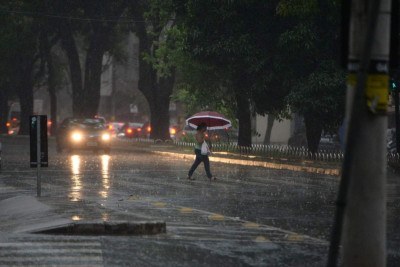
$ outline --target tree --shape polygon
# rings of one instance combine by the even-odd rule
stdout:
[[[9,36],[6,24],[1,24],[4,26],[0,30],[0,51],[5,51],[5,56],[0,58],[0,133],[7,133],[7,125],[6,127],[8,116],[9,110],[8,106],[8,102],[12,95],[13,90],[12,90],[11,75],[10,69],[9,67],[11,62],[6,51],[9,51],[8,46]]]
[[[186,116],[189,116],[201,110],[213,110],[217,111],[231,119],[234,126],[237,127],[236,118],[236,110],[235,99],[227,87],[222,84],[223,75],[219,73],[221,70],[212,66],[195,62],[188,56],[183,56],[187,54],[182,54],[180,59],[177,64],[178,71],[177,86],[174,93],[173,99],[184,103],[186,107]]]
[[[290,88],[291,92],[287,100],[292,111],[297,112],[304,117],[308,147],[313,154],[318,150],[318,146],[322,131],[332,132],[336,131],[344,115],[344,98],[345,94],[344,73],[339,70],[335,63],[338,53],[337,49],[339,25],[339,6],[337,1],[318,1],[282,0],[277,10],[280,15],[288,19],[288,28],[286,32],[282,33],[279,40],[280,54],[280,64],[286,76],[284,83],[286,87]]]
[[[92,117],[97,114],[100,97],[101,76],[103,64],[103,56],[107,51],[112,53],[116,43],[120,40],[120,32],[118,26],[119,19],[127,8],[128,1],[124,0],[112,1],[82,1],[74,0],[67,3],[64,1],[51,1],[44,5],[45,10],[56,12],[60,16],[57,18],[49,18],[50,23],[54,23],[54,29],[60,38],[62,47],[65,51],[68,58],[72,89],[73,91],[73,115],[77,117]],[[84,62],[84,69],[81,65],[81,49],[85,51]]]
[[[36,79],[37,64],[39,59],[38,54],[38,40],[39,30],[37,22],[32,18],[12,13],[6,13],[2,18],[2,26],[0,31],[1,45],[0,49],[4,52],[1,60],[2,80],[2,85],[6,87],[12,87],[16,92],[21,106],[20,125],[19,134],[28,134],[29,130],[29,117],[33,112],[33,89]],[[2,3],[2,6],[7,10],[30,9],[30,3],[21,1]]]
[[[0,134],[1,134],[7,133],[7,127],[6,122],[7,124],[8,110],[8,101],[10,92],[9,91],[10,85],[6,82],[0,76]]]
[[[288,98],[288,102],[291,103],[292,111],[303,115],[306,128],[306,135],[309,150],[313,153],[317,152],[321,134],[323,130],[328,133],[336,133],[342,122],[344,115],[345,87],[344,72],[337,69],[332,62],[327,62],[326,65],[322,65],[319,70],[311,74],[302,81],[300,81],[298,87],[292,91]]]
[[[157,0],[153,1],[144,1],[131,7],[131,11],[136,21],[134,31],[139,39],[139,89],[148,101],[150,111],[152,132],[150,138],[165,140],[170,139],[169,128],[169,105],[175,80],[175,68],[173,64],[169,65],[168,58],[164,57],[166,48],[174,43],[168,34],[168,30],[172,25],[171,16],[173,15],[171,7],[173,6],[171,1],[164,1]]]
[[[47,30],[46,32],[47,27],[42,27],[42,30],[40,40],[41,45],[40,45],[43,64],[45,63],[47,66],[47,81],[48,89],[50,100],[50,114],[52,125],[51,123],[50,134],[55,135],[57,128],[58,123],[57,120],[57,95],[56,97],[57,85],[60,80],[57,70],[57,66],[55,64],[54,56],[51,51],[53,44],[51,44],[50,36],[49,36]]]
[[[201,69],[206,70],[210,69],[215,70],[216,84],[207,89],[203,88],[199,90],[208,90],[212,99],[217,87],[217,91],[224,90],[229,96],[232,109],[237,111],[236,115],[239,121],[239,145],[251,146],[251,116],[253,111],[265,113],[274,111],[279,115],[278,106],[284,107],[283,101],[285,94],[282,86],[271,87],[274,79],[271,73],[274,57],[276,42],[279,35],[281,22],[275,13],[276,1],[265,3],[260,1],[234,2],[224,3],[216,1],[189,1],[183,1],[177,16],[178,21],[185,36],[184,50],[195,65],[204,65]],[[262,96],[267,96],[269,103],[280,102],[272,108],[261,101],[256,101]],[[277,98],[270,98],[265,92],[267,88],[270,92],[274,92]],[[203,79],[209,79],[204,72]],[[264,77],[269,75],[270,79]]]

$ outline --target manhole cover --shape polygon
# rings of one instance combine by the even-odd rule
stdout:
[[[153,235],[157,234],[166,233],[166,222],[75,222],[68,224],[60,225],[49,228],[41,229],[33,231],[30,233],[39,234],[49,234],[72,235]]]

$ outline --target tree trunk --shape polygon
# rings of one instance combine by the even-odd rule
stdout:
[[[154,131],[152,131],[151,138],[153,139],[170,140],[169,125],[169,121],[170,117],[169,112],[170,97],[172,93],[175,79],[175,71],[173,71],[171,75],[172,76],[160,78],[158,84],[158,92],[153,99],[154,99],[157,104],[155,107],[150,106],[151,118],[151,122],[153,126]]]
[[[34,101],[33,92],[33,79],[34,59],[27,56],[20,55],[16,60],[18,60],[18,66],[19,66],[17,70],[19,77],[23,77],[23,79],[18,79],[17,77],[16,84],[17,94],[19,98],[20,106],[21,110],[20,117],[20,126],[18,134],[21,135],[25,135],[29,134],[29,116],[33,114],[33,99]]]
[[[55,72],[52,59],[50,52],[49,52],[47,60],[48,66],[49,77],[48,78],[48,88],[50,100],[50,114],[51,122],[50,131],[50,135],[55,135],[57,128],[58,123],[57,120],[57,104],[56,89]]]
[[[78,50],[74,39],[72,30],[70,29],[70,25],[64,24],[60,31],[60,35],[62,42],[62,46],[66,52],[68,59],[69,65],[70,77],[72,89],[72,108],[74,117],[79,117],[83,116],[85,107],[84,102],[84,94],[82,82],[82,73],[79,56]]]
[[[309,114],[305,114],[304,116],[304,120],[306,129],[306,134],[308,146],[308,150],[312,153],[314,154],[314,153],[318,152],[318,148],[321,137],[322,131],[322,126],[317,119],[316,120],[313,116]]]
[[[29,135],[29,116],[33,114],[33,83],[31,78],[32,72],[32,68],[27,68],[22,76],[26,78],[20,84],[17,88],[17,93],[19,98],[21,110],[19,135]]]
[[[7,129],[8,130],[6,125],[8,116],[8,94],[5,88],[0,88],[0,134],[4,134],[7,133]]]
[[[275,120],[275,116],[271,114],[268,114],[267,122],[267,126],[265,135],[264,140],[264,145],[269,145],[270,143],[270,141],[272,130],[273,125]]]
[[[51,52],[51,48],[47,34],[44,31],[41,39],[44,56],[47,63],[48,73],[48,89],[50,101],[50,123],[51,121],[49,132],[51,136],[55,135],[57,127],[57,108],[56,85],[57,84],[56,77],[56,72],[54,67],[53,58]]]
[[[252,142],[251,137],[252,139],[251,130],[251,116],[250,105],[249,100],[240,94],[236,93],[236,99],[238,107],[238,117],[239,123],[238,144],[240,146],[251,146]]]
[[[101,44],[102,40],[105,36],[100,35],[93,37],[92,42],[87,52],[85,67],[84,97],[84,104],[85,108],[83,112],[85,117],[93,117],[98,114],[98,109],[100,100],[101,78],[102,69],[102,65],[104,50]]]
[[[151,126],[152,130],[150,136],[150,138],[155,140],[159,139],[164,141],[170,139],[169,132],[169,103],[159,103],[162,101],[158,101],[158,105],[153,103],[149,105],[150,109],[151,117]]]
[[[145,97],[148,102],[150,110],[152,131],[151,134],[151,138],[165,140],[170,139],[169,128],[169,104],[175,79],[175,71],[172,72],[171,76],[158,78],[155,70],[144,60],[142,55],[145,53],[150,53],[152,48],[152,43],[147,35],[144,25],[140,24],[137,28],[137,35],[139,39],[139,55],[141,55],[139,59],[139,78],[138,87]]]

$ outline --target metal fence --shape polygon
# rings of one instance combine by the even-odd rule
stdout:
[[[388,153],[388,165],[396,168],[400,169],[400,154],[398,153]]]
[[[247,146],[238,146],[237,143],[213,143],[212,146],[212,151],[217,152],[226,152],[235,154],[239,155],[260,157],[265,158],[281,158],[299,160],[303,160],[307,159],[320,161],[339,162],[343,160],[343,154],[340,150],[330,149],[322,149],[315,153],[311,153],[307,148],[303,147],[293,147],[285,145],[271,145],[253,144],[251,147]],[[194,147],[195,143],[181,142],[174,142],[175,145],[179,147]]]
[[[305,147],[294,147],[286,145],[272,145],[254,144],[250,147],[246,146],[240,146],[234,142],[229,143],[226,142],[222,143],[212,143],[212,152],[224,152],[233,155],[246,157],[293,160],[311,160],[325,162],[342,162],[344,158],[344,154],[340,149],[321,146],[322,148],[316,153],[312,153]],[[161,140],[143,139],[138,139],[130,139],[129,142],[151,143],[158,144],[164,143],[172,145],[178,148],[185,149],[193,148],[196,144],[192,142],[173,141],[169,140],[166,143]],[[400,169],[400,153],[388,153],[387,156],[388,165],[395,167]]]

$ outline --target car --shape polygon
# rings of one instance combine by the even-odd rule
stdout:
[[[97,115],[96,114],[94,118],[100,121],[101,123],[106,124],[106,119],[104,117]]]
[[[126,123],[121,127],[120,132],[118,136],[122,137],[131,138],[137,138],[141,137],[141,133],[143,124],[141,123],[133,122],[129,122],[127,123]]]
[[[9,135],[17,135],[19,131],[20,125],[20,120],[14,117],[9,121],[8,120],[6,124],[7,128],[8,131],[7,131]]]
[[[152,131],[151,123],[149,122],[145,122],[142,126],[139,135],[140,139],[141,138],[149,139]],[[177,133],[181,131],[180,130],[178,125],[174,125],[169,127],[170,138],[173,140],[176,140]]]
[[[121,131],[122,126],[123,128],[124,122],[110,122],[106,124],[108,125],[106,126],[112,137],[116,137]]]
[[[186,125],[184,127],[175,134],[175,140],[179,141],[192,142],[194,141],[194,136],[196,133],[196,129],[191,127],[192,126]]]
[[[75,150],[91,150],[95,152],[102,150],[107,154],[110,153],[111,141],[111,136],[102,120],[94,118],[86,118],[82,119],[76,118],[67,118],[62,122],[57,131],[56,138],[57,152],[61,153],[64,150],[71,152]]]
[[[180,129],[178,125],[173,125],[169,127],[170,138],[173,140],[177,140],[177,135],[179,131],[180,133]]]
[[[141,130],[141,131],[139,135],[140,138],[144,138],[149,139],[150,137],[150,136],[152,129],[150,122],[146,122],[142,125]]]
[[[230,128],[229,129],[207,130],[206,134],[206,138],[211,142],[217,143],[224,142],[232,142],[236,140],[237,140],[237,131]],[[196,129],[188,125],[185,125],[182,130],[178,131],[176,135],[176,140],[181,141],[190,142],[194,142],[194,136],[196,133]]]

